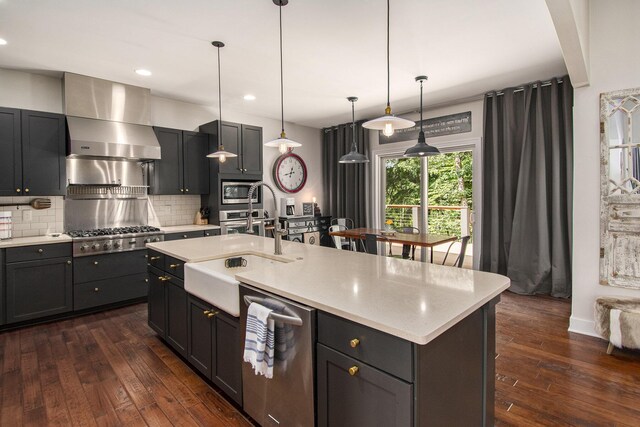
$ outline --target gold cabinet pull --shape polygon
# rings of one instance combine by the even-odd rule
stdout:
[[[149,281],[148,277],[147,279],[146,277],[144,280],[145,283],[148,283]]]
[[[95,292],[99,292],[99,288],[97,287],[95,288],[94,289]]]
[[[29,192],[29,188],[25,188],[24,192],[25,190],[25,193],[27,193]]]
[[[94,265],[99,265],[99,262],[98,261],[94,261]]]
[[[359,370],[358,366],[353,366],[349,368],[348,371],[351,376],[355,376],[359,371]]]
[[[71,260],[67,260],[67,264],[70,265],[72,264],[72,261]]]
[[[211,318],[218,314],[219,312],[211,310],[205,310],[203,313],[209,318]]]
[[[153,256],[149,259],[152,261],[158,260],[162,257],[158,256]]]
[[[185,238],[185,239],[189,237],[185,234],[184,236],[183,234],[183,238]]]
[[[175,269],[179,267],[180,267],[181,264],[172,264],[169,266],[171,269]]]
[[[18,187],[16,190],[17,193],[20,193],[21,191],[20,187],[19,189]]]
[[[355,339],[350,340],[350,347],[355,348],[360,344],[360,340],[357,338],[353,338]]]
[[[160,276],[157,278],[161,281],[166,281],[170,280],[170,277],[168,276]]]
[[[41,249],[39,249],[36,251],[41,254],[45,251],[44,250],[40,248]]]

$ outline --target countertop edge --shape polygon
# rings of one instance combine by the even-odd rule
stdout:
[[[72,238],[65,234],[61,234],[59,237],[45,236],[21,237],[17,237],[10,240],[4,240],[0,241],[0,249],[38,245],[48,244],[65,243],[72,243]]]

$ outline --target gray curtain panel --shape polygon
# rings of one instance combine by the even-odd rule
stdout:
[[[573,132],[572,123],[573,91],[569,77],[565,76],[560,81],[552,79],[551,84],[544,85],[539,82],[517,89],[504,89],[503,94],[489,93],[484,98],[483,184],[482,206],[483,210],[480,269],[506,275],[513,281],[509,290],[522,294],[547,294],[558,297],[571,297],[571,248],[573,168]]]
[[[348,123],[323,129],[324,136],[322,153],[323,171],[324,205],[329,210],[324,214],[328,214],[335,218],[353,218],[355,228],[368,226],[369,204],[369,164],[338,164],[339,159],[350,151],[352,140],[352,124]],[[359,152],[369,156],[369,132],[361,126],[364,121],[358,121],[355,128]]]

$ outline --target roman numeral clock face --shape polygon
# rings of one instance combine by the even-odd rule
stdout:
[[[279,188],[283,191],[289,193],[297,193],[304,187],[307,177],[307,170],[306,165],[300,156],[292,153],[286,153],[278,158],[274,164],[273,170],[274,180]]]

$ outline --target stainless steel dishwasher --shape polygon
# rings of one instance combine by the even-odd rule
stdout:
[[[244,342],[248,305],[253,301],[269,307],[280,305],[280,310],[272,312],[271,316],[275,321],[276,343],[281,342],[275,346],[273,378],[267,379],[261,375],[256,375],[249,363],[243,362],[242,370],[243,380],[243,409],[262,426],[298,426],[307,427],[315,425],[314,347],[316,340],[316,310],[243,284],[240,288],[241,308],[240,316]],[[283,334],[279,339],[277,334]]]

